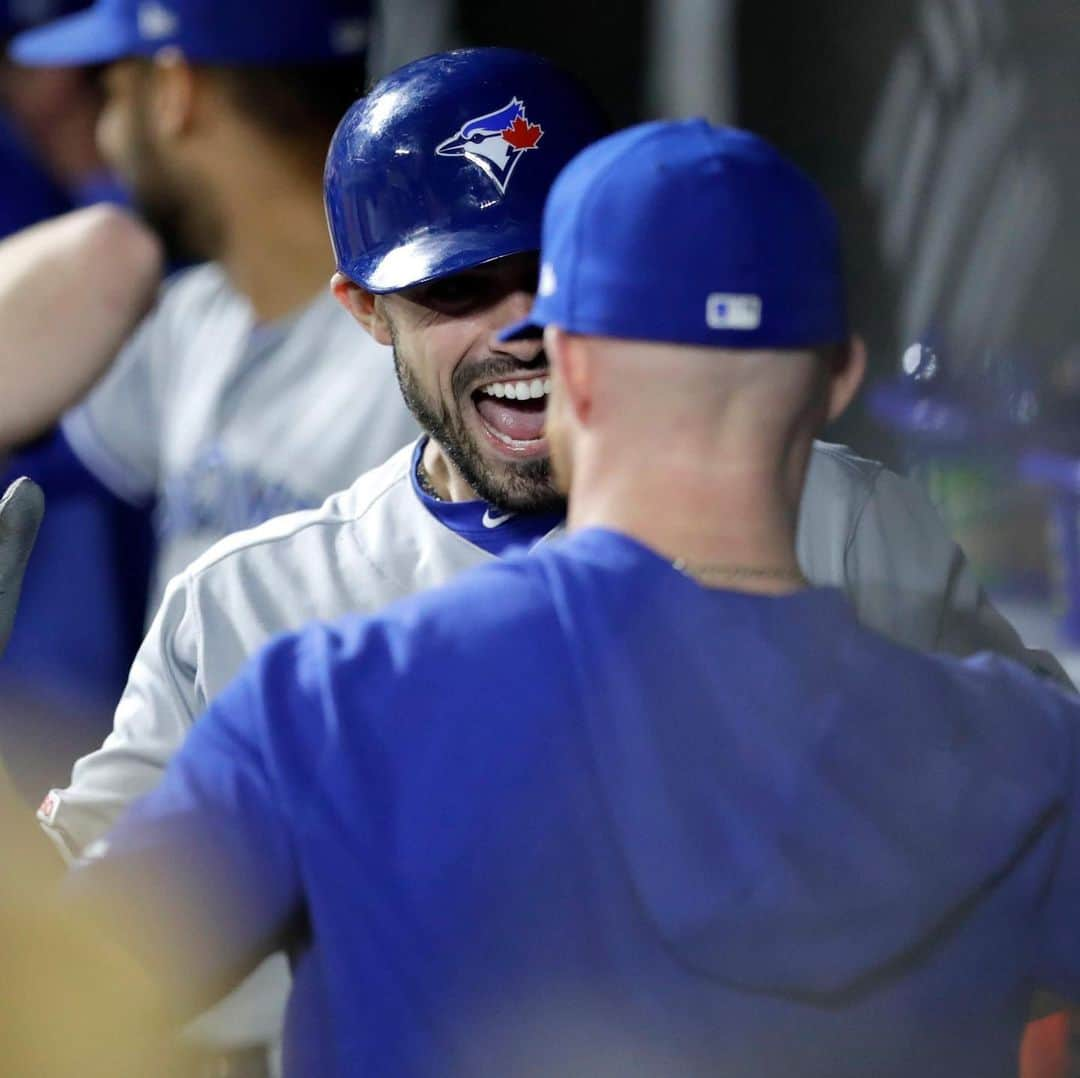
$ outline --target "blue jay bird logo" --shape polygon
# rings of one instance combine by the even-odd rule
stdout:
[[[525,114],[525,103],[515,97],[504,107],[466,122],[459,131],[436,147],[436,154],[442,156],[463,156],[483,170],[498,188],[500,194],[504,194],[520,157],[527,151],[535,149],[543,134],[543,128],[538,124],[530,123]]]

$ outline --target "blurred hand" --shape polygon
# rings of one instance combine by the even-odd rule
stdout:
[[[44,497],[40,488],[30,479],[23,477],[12,483],[0,501],[0,656],[6,647],[10,637],[26,568],[44,512]]]

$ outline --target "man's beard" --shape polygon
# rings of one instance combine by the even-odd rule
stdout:
[[[496,474],[482,456],[459,414],[452,413],[443,402],[431,399],[419,384],[407,362],[402,359],[395,334],[393,352],[397,378],[404,401],[420,425],[441,447],[466,483],[486,502],[506,512],[527,513],[565,512],[565,500],[552,486],[550,465],[547,457],[507,463],[501,474]],[[521,367],[515,360],[506,372],[496,370],[501,361],[493,358],[489,363],[493,377]],[[473,378],[478,371],[474,367],[468,375]]]
[[[140,111],[136,116],[129,159],[130,183],[135,209],[160,239],[164,248],[167,263],[171,266],[183,265],[219,257],[222,243],[222,226],[208,192],[196,189],[164,161],[149,135],[149,126],[144,114]]]

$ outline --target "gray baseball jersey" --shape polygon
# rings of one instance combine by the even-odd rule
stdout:
[[[77,853],[104,833],[130,801],[153,788],[194,722],[255,651],[273,635],[313,619],[331,619],[349,612],[374,612],[393,600],[444,582],[492,557],[440,523],[419,501],[409,474],[413,448],[407,447],[314,511],[291,514],[220,542],[173,580],[137,658],[115,718],[115,729],[100,750],[77,762],[69,789],[50,793],[38,814],[45,829],[70,853]],[[913,484],[841,447],[817,443],[811,459],[798,530],[798,557],[811,583],[843,587],[862,622],[910,646],[965,654],[988,648],[1057,673],[1053,658],[1025,650],[1019,638],[988,602],[956,544],[947,536],[933,507]],[[243,1043],[275,1033],[286,993],[285,966],[280,963],[260,970],[257,981],[236,997],[204,1027],[206,1037]]]
[[[117,495],[138,505],[156,498],[156,526],[159,542],[151,611],[168,581],[219,538],[282,514],[316,506],[415,437],[416,429],[397,388],[390,351],[374,343],[327,292],[292,317],[258,326],[248,301],[232,289],[221,266],[211,263],[185,272],[164,287],[159,302],[88,397],[61,421],[65,436],[86,467]]]

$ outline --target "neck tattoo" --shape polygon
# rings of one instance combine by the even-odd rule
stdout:
[[[691,562],[679,557],[671,563],[673,568],[684,575],[704,583],[712,581],[781,581],[804,586],[807,582],[801,570],[775,567],[761,567]]]

